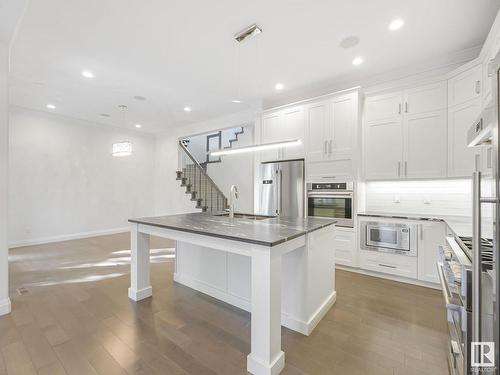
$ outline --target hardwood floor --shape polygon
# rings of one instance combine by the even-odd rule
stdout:
[[[47,375],[70,374],[184,374],[246,374],[246,357],[250,350],[250,314],[173,282],[173,242],[153,238],[154,257],[151,274],[154,298],[135,303],[126,298],[129,281],[129,236],[124,234],[51,244],[14,249],[10,253],[12,314],[0,318],[0,375],[39,374]],[[338,297],[336,303],[310,336],[306,337],[287,329],[282,329],[282,346],[287,356],[284,374],[395,375],[432,375],[447,374],[446,355],[447,328],[441,292],[338,270],[336,276]],[[25,288],[27,293],[19,294],[19,288]]]

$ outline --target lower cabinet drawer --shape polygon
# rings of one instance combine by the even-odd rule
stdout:
[[[408,256],[372,251],[360,250],[360,267],[363,269],[374,271],[410,278],[417,279],[417,265],[418,261],[417,257]]]
[[[356,263],[355,244],[355,233],[354,229],[350,228],[346,228],[336,227],[335,232],[335,263],[341,265],[349,266],[353,267],[358,265]]]

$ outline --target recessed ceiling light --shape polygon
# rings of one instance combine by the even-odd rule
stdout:
[[[105,113],[101,113],[100,116],[105,117],[110,117],[110,114]]]
[[[140,124],[136,124],[135,127],[138,128],[142,128],[142,125]]]
[[[241,103],[241,100],[235,99],[231,101],[233,102],[231,103],[236,103],[237,104]]]
[[[276,90],[280,90],[284,89],[284,84],[280,83],[276,83],[275,88]]]
[[[93,73],[91,71],[87,70],[83,70],[81,73],[82,76],[86,78],[93,78],[95,77]]]
[[[49,109],[53,109],[51,110],[56,109],[56,106],[53,104],[48,104],[45,106]]]
[[[404,20],[400,18],[393,20],[389,25],[389,30],[394,31],[399,29],[404,26]]]
[[[146,97],[138,95],[137,95],[133,97],[135,100],[141,101],[145,101],[146,99]]]
[[[363,63],[363,58],[359,57],[357,57],[352,60],[352,64],[355,66],[357,66]]]
[[[184,106],[184,111],[187,112],[191,112],[192,110],[190,107],[186,106],[185,108]]]

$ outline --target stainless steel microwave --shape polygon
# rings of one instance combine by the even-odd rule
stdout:
[[[417,225],[413,224],[369,221],[360,221],[360,244],[362,249],[369,250],[392,253],[411,256],[417,256]]]

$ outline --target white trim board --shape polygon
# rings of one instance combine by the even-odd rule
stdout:
[[[381,273],[374,271],[366,270],[359,268],[355,268],[347,266],[344,266],[336,264],[336,269],[365,275],[380,278],[413,285],[434,289],[441,290],[440,284],[437,284],[419,280],[415,279],[411,279],[393,275]]]
[[[11,312],[11,303],[9,298],[7,298],[5,299],[0,301],[0,316],[8,314]]]
[[[251,304],[249,300],[221,290],[204,282],[198,280],[174,273],[174,281],[180,284],[210,296],[216,299],[251,313]],[[326,298],[320,306],[313,314],[311,318],[307,322],[297,318],[283,311],[281,314],[281,325],[307,336],[309,336],[316,326],[336,302],[336,291],[334,291]]]
[[[70,234],[38,238],[26,240],[16,241],[9,243],[9,249],[15,248],[38,245],[57,242],[87,238],[99,236],[115,234],[129,232],[131,227],[128,226],[126,227],[109,229],[93,231]]]

